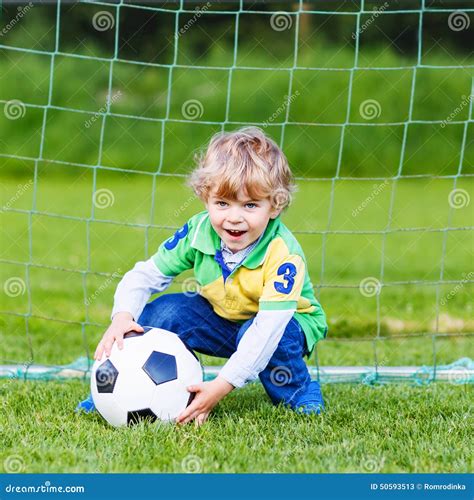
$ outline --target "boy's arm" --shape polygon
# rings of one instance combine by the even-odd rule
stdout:
[[[118,285],[114,297],[114,303],[111,318],[119,312],[129,312],[135,321],[138,319],[146,304],[149,298],[152,294],[161,292],[168,288],[174,277],[166,276],[160,271],[152,258],[148,260],[136,263],[133,269],[126,273]]]
[[[145,262],[138,262],[133,269],[127,272],[118,285],[114,297],[114,304],[112,312],[112,321],[98,344],[94,355],[94,359],[98,360],[102,358],[103,354],[109,356],[114,343],[117,342],[119,349],[123,349],[123,338],[125,333],[133,330],[139,332],[143,332],[143,328],[136,322],[151,294],[162,291],[168,287],[173,278],[163,275],[151,259]]]
[[[247,330],[240,341],[237,349],[229,359],[221,370],[219,376],[223,378],[235,387],[242,387],[248,382],[257,378],[259,373],[267,366],[281,339],[287,325],[293,316],[295,309],[289,309],[287,310],[263,310],[258,312],[249,328]]]
[[[133,269],[125,274],[117,287],[114,298],[114,304],[112,312],[112,322],[104,334],[95,351],[94,358],[100,360],[104,353],[109,356],[114,343],[117,341],[119,349],[123,348],[123,338],[125,333],[132,330],[143,331],[142,327],[136,323],[148,300],[152,294],[164,291],[169,285],[174,277],[184,270],[188,269],[193,266],[195,252],[189,241],[189,233],[193,227],[195,218],[194,217],[170,238],[161,244],[156,254],[150,259],[144,262],[138,262]]]

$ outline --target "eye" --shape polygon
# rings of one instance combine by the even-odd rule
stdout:
[[[252,202],[250,202],[246,204],[246,207],[252,209],[257,207],[257,204]]]
[[[227,203],[221,200],[219,200],[215,202],[216,204],[217,205],[221,207],[223,207],[227,206]]]

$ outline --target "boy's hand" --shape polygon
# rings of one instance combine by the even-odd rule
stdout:
[[[97,346],[94,356],[94,360],[100,360],[105,350],[107,358],[109,356],[114,342],[117,341],[119,350],[123,348],[123,337],[125,333],[132,331],[143,332],[144,330],[141,326],[134,321],[132,315],[127,312],[119,312],[113,316],[112,322],[106,331],[102,339]]]
[[[195,419],[196,425],[200,425],[206,421],[210,412],[221,399],[235,388],[224,379],[218,376],[212,381],[186,387],[189,392],[195,392],[196,394],[192,402],[181,414],[177,419],[177,424],[185,424]]]

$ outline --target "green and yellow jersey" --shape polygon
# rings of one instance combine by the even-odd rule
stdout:
[[[305,257],[301,247],[293,235],[278,217],[270,220],[264,233],[255,247],[243,261],[231,273],[222,261],[220,238],[212,226],[207,211],[202,211],[194,216],[168,240],[161,244],[157,252],[152,258],[159,270],[166,276],[173,277],[193,267],[195,276],[200,288],[200,294],[210,302],[216,314],[226,319],[243,323],[257,314],[260,310],[273,310],[296,309],[295,318],[300,324],[305,334],[310,354],[317,341],[325,337],[327,333],[327,325],[324,311],[314,295],[313,288],[307,269]]]

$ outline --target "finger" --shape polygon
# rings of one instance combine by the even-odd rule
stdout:
[[[98,360],[102,357],[103,351],[103,346],[101,342],[98,345],[94,354],[94,359]]]
[[[192,405],[188,407],[178,416],[177,421],[179,423],[181,423],[192,414],[194,410],[192,407]]]
[[[198,393],[198,392],[202,391],[203,387],[199,384],[200,385],[195,385],[187,386],[188,393],[189,392],[194,392]]]
[[[201,415],[198,415],[194,420],[194,424],[196,428],[201,426],[203,423],[202,418],[201,420]]]
[[[118,346],[118,347],[120,350],[123,349],[123,334],[121,335],[117,335],[116,339]]]
[[[106,341],[104,345],[106,356],[109,357],[111,352],[112,347],[113,345],[114,341],[113,339],[111,340]]]
[[[205,421],[207,420],[209,413],[200,413],[195,419],[195,423],[196,427],[199,427],[204,424]]]
[[[137,323],[132,321],[131,329],[134,331],[140,332],[144,332],[144,330],[142,326]]]
[[[196,412],[199,412],[200,408],[200,404],[195,399],[179,416],[177,420],[179,424],[180,423],[181,423],[185,420],[191,415]]]
[[[193,420],[200,414],[201,410],[196,410],[190,415],[186,418],[180,422],[183,426],[184,425],[188,423]]]

